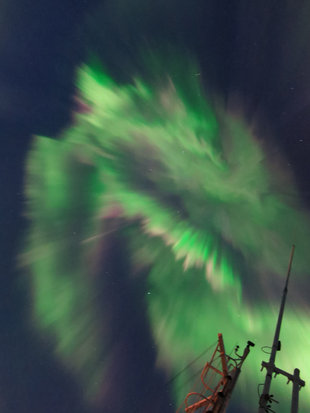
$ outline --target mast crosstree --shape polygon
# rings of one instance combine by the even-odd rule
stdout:
[[[258,413],[274,412],[271,409],[272,402],[278,402],[269,393],[273,374],[275,375],[281,374],[288,378],[288,382],[292,380],[293,386],[291,409],[291,413],[298,413],[298,408],[299,392],[300,388],[305,386],[305,382],[299,378],[299,369],[295,369],[293,375],[280,369],[275,364],[276,354],[281,348],[279,337],[280,337],[280,332],[286,299],[293,258],[295,249],[295,245],[293,245],[291,251],[285,286],[283,292],[274,338],[269,360],[269,362],[262,362],[262,371],[265,367],[267,371],[265,379],[263,391],[260,397]]]

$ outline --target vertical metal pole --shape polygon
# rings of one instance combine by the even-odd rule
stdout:
[[[275,364],[276,354],[278,347],[281,326],[284,310],[288,288],[288,284],[290,275],[293,258],[294,255],[295,245],[293,245],[291,251],[289,263],[286,280],[285,286],[283,292],[282,299],[275,332],[272,348],[267,369],[263,391],[260,397],[259,404],[259,413],[264,413],[267,411],[266,409],[269,398],[269,393],[271,384],[272,376],[274,370]]]
[[[222,368],[224,377],[226,377],[228,374],[228,370],[226,360],[225,346],[224,348],[223,336],[220,332],[218,335],[218,343],[220,354],[222,364]]]
[[[298,411],[299,393],[300,387],[299,383],[300,379],[299,373],[300,373],[299,369],[295,368],[294,373],[293,387],[292,396],[291,409],[291,413],[297,413]]]
[[[254,347],[254,343],[248,341],[248,343],[237,365],[232,373],[232,375],[231,379],[226,382],[225,386],[222,391],[222,397],[217,398],[216,404],[212,413],[222,413],[226,412],[226,408],[231,397],[233,391],[237,382],[239,376],[241,372],[241,368],[250,351],[250,347]]]

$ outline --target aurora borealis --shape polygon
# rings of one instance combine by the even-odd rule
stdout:
[[[258,0],[159,0],[155,2],[140,0],[3,0],[0,4],[0,211],[0,413],[175,413],[189,390],[201,390],[198,377],[216,342],[217,333],[222,331],[228,355],[238,343],[241,353],[248,339],[256,343],[246,361],[227,413],[254,413],[266,372],[260,372],[261,360],[268,360],[291,247],[296,246],[281,334],[282,347],[276,358],[276,366],[292,373],[296,366],[307,386],[300,391],[299,413],[309,413],[309,315],[310,113],[310,2],[306,0]],[[276,413],[288,413],[292,384],[279,375],[272,382],[271,392],[279,403],[271,406]]]
[[[217,339],[217,332],[223,332],[227,350],[237,343],[242,346],[249,339],[257,344],[244,365],[237,392],[246,412],[257,408],[257,384],[263,382],[264,374],[259,372],[261,359],[267,359],[259,347],[271,345],[291,243],[297,244],[289,297],[283,325],[282,342],[283,351],[278,356],[278,365],[291,371],[298,365],[304,380],[310,367],[306,344],[310,332],[309,307],[303,286],[309,264],[307,245],[310,233],[309,217],[299,201],[293,175],[284,170],[284,162],[268,158],[264,139],[239,108],[225,106],[211,99],[203,89],[197,65],[179,62],[180,74],[159,73],[148,81],[136,77],[126,84],[117,83],[100,68],[80,67],[77,78],[79,109],[74,115],[71,126],[65,129],[57,141],[46,137],[36,137],[28,157],[26,184],[27,204],[25,209],[31,222],[21,259],[31,281],[32,297],[32,319],[38,332],[51,341],[55,355],[81,387],[89,410],[95,406],[121,412],[129,401],[136,403],[134,411],[144,411],[146,400],[132,401],[120,383],[129,387],[130,379],[124,377],[122,355],[134,351],[131,343],[141,322],[148,332],[141,348],[152,347],[156,357],[139,379],[158,389],[159,394],[169,391],[174,411],[186,395],[177,379],[168,390],[162,385]],[[281,401],[281,412],[286,412],[287,392],[283,380],[279,377],[274,383],[273,391]],[[301,391],[301,407],[309,402],[308,388]],[[119,392],[121,401],[116,402],[112,392]],[[143,321],[136,319],[136,312],[141,312]],[[232,406],[239,406],[235,398]],[[160,411],[155,404],[152,411]]]

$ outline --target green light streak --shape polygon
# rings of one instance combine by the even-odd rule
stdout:
[[[218,331],[223,332],[227,348],[250,339],[262,346],[271,342],[277,309],[273,303],[280,292],[267,292],[267,275],[279,281],[285,273],[285,257],[292,241],[299,245],[294,269],[302,275],[308,263],[307,240],[309,236],[309,221],[305,214],[284,202],[281,193],[277,193],[272,171],[257,140],[242,120],[228,113],[216,114],[208,104],[196,77],[192,78],[193,94],[185,93],[167,77],[153,87],[137,80],[131,85],[119,86],[103,73],[86,67],[80,70],[78,83],[83,101],[89,105],[91,112],[76,114],[74,125],[63,133],[60,141],[54,141],[42,136],[36,139],[28,160],[27,197],[27,212],[32,221],[23,259],[30,270],[33,289],[33,319],[37,327],[51,338],[57,355],[79,379],[89,400],[96,398],[105,379],[105,362],[109,356],[104,337],[104,324],[97,318],[97,305],[100,299],[96,278],[100,242],[105,236],[105,222],[110,213],[132,224],[128,229],[120,228],[128,240],[133,269],[150,266],[146,303],[153,335],[157,345],[159,364],[172,375],[216,339]],[[262,354],[258,352],[250,356],[241,379],[240,391],[245,400],[256,400],[256,384],[263,380],[259,371]],[[305,305],[295,309],[289,308],[285,316],[286,330],[309,342],[310,323],[305,315],[310,309]],[[293,363],[310,371],[310,359],[303,345],[298,346],[289,333],[283,332],[288,354],[299,352]],[[184,389],[175,390],[177,400],[185,396]],[[253,384],[250,390],[246,382]]]

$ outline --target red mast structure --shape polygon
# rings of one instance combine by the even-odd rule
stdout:
[[[234,358],[226,355],[222,333],[218,333],[218,342],[212,356],[210,361],[205,364],[200,377],[203,385],[203,393],[195,392],[189,392],[184,401],[185,407],[185,413],[192,413],[196,412],[203,413],[208,412],[217,413],[221,413],[225,411],[241,370],[241,366],[249,353],[250,347],[255,345],[249,341],[242,355],[238,355],[239,346],[236,347],[235,352],[236,357]],[[212,386],[210,375],[213,373],[217,378]],[[219,368],[215,366],[215,361],[220,357],[220,366]],[[195,398],[197,401],[190,401]]]

